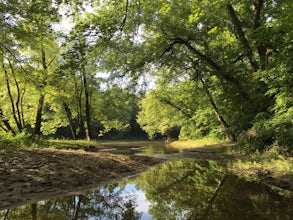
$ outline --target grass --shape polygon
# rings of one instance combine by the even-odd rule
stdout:
[[[227,141],[225,140],[220,140],[216,138],[212,137],[206,137],[199,139],[195,140],[177,141],[175,141],[169,144],[173,147],[181,149],[184,148],[192,148],[205,147],[210,146],[221,145],[227,143]]]
[[[48,139],[49,147],[49,148],[58,149],[63,149],[82,150],[89,150],[100,149],[104,147],[97,142],[98,141],[90,140],[92,141],[84,140],[64,140],[54,139],[50,139],[49,141]]]
[[[281,195],[289,197],[293,197],[293,158],[284,156],[275,151],[271,151],[263,153],[256,153],[249,155],[244,156],[237,160],[229,162],[227,166],[228,171],[233,174],[251,181],[261,181],[274,191]]]
[[[293,176],[293,157],[286,157],[281,155],[276,152],[267,152],[262,154],[256,153],[245,157],[229,164],[229,170],[233,172],[233,173],[237,173],[241,175],[246,176],[256,177],[256,175],[264,175],[269,174],[274,177],[277,178],[284,176]]]

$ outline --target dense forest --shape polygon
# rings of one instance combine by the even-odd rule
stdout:
[[[106,137],[129,138],[147,136],[151,138],[162,137],[170,139],[196,139],[204,137],[214,137],[231,141],[245,141],[258,150],[275,145],[281,146],[285,149],[292,149],[293,135],[293,2],[289,0],[173,0],[35,0],[0,0],[0,62],[0,133],[2,137],[22,135],[75,139],[94,139]]]

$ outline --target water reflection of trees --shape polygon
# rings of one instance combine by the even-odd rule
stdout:
[[[24,220],[31,219],[52,220],[50,219],[59,220],[69,219],[72,220],[89,219],[92,217],[95,219],[138,219],[142,215],[135,210],[137,205],[135,194],[125,194],[123,185],[118,186],[118,184],[109,184],[106,188],[102,187],[93,192],[83,195],[72,196],[44,201],[31,205],[27,205],[14,209],[0,212],[0,218],[3,219],[7,213],[6,219],[17,219]],[[37,206],[37,209],[33,208]]]
[[[151,169],[147,172],[135,178],[127,181],[136,183],[136,187],[144,191],[145,195],[149,201],[150,205],[149,213],[156,219],[257,219],[291,219],[293,215],[293,199],[278,196],[273,192],[268,190],[262,185],[252,182],[248,182],[226,174],[225,170],[222,166],[215,162],[199,162],[195,160],[189,159],[187,160],[174,160],[155,167]],[[50,220],[48,219],[61,220],[68,219],[72,220],[81,219],[138,219],[143,215],[136,210],[137,204],[137,195],[126,190],[127,180],[116,184],[111,184],[84,195],[72,196],[40,202],[36,205],[27,205],[20,208],[0,212],[0,219],[17,219],[22,220],[33,219]]]
[[[150,170],[136,179],[136,183],[146,194],[147,199],[152,203],[150,213],[157,219],[189,219],[193,213],[203,213],[203,211],[208,205],[208,198],[214,191],[225,173],[223,168],[214,162],[204,162],[200,163],[193,160],[175,160]]]
[[[193,160],[174,160],[152,169],[137,178],[135,182],[145,193],[147,198],[151,202],[151,207],[149,211],[155,219],[289,219],[293,214],[292,204],[293,200],[275,196],[274,192],[269,192],[264,186],[252,182],[248,182],[226,174],[224,168],[215,162],[200,162]]]

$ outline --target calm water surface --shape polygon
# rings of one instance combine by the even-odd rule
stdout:
[[[6,210],[0,211],[0,219],[50,219],[54,220],[71,219],[88,219],[92,220],[125,219],[231,219],[292,219],[293,213],[293,199],[281,197],[264,186],[256,183],[240,179],[234,176],[226,175],[224,165],[212,161],[206,162],[199,161],[192,159],[174,159],[174,160],[152,168],[148,171],[134,178],[127,179],[119,182],[102,186],[93,191],[87,192],[81,195],[62,197],[55,199],[39,201],[37,204],[30,204],[10,210]]]

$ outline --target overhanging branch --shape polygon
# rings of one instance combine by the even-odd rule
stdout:
[[[231,4],[227,4],[227,9],[229,14],[231,18],[237,34],[239,38],[239,40],[243,47],[246,55],[249,61],[252,68],[256,71],[260,68],[259,67],[257,63],[253,58],[253,53],[252,49],[249,44],[242,29],[241,23],[235,12],[233,7]]]
[[[190,51],[194,54],[201,60],[214,70],[213,73],[219,77],[230,83],[235,87],[236,87],[241,95],[242,96],[247,99],[249,97],[248,96],[243,90],[240,85],[239,81],[234,77],[227,72],[220,66],[211,58],[207,56],[195,48],[187,41],[181,38],[173,38],[170,43],[161,56],[162,56],[171,50],[175,46],[173,45],[180,44],[185,45],[189,50]]]

